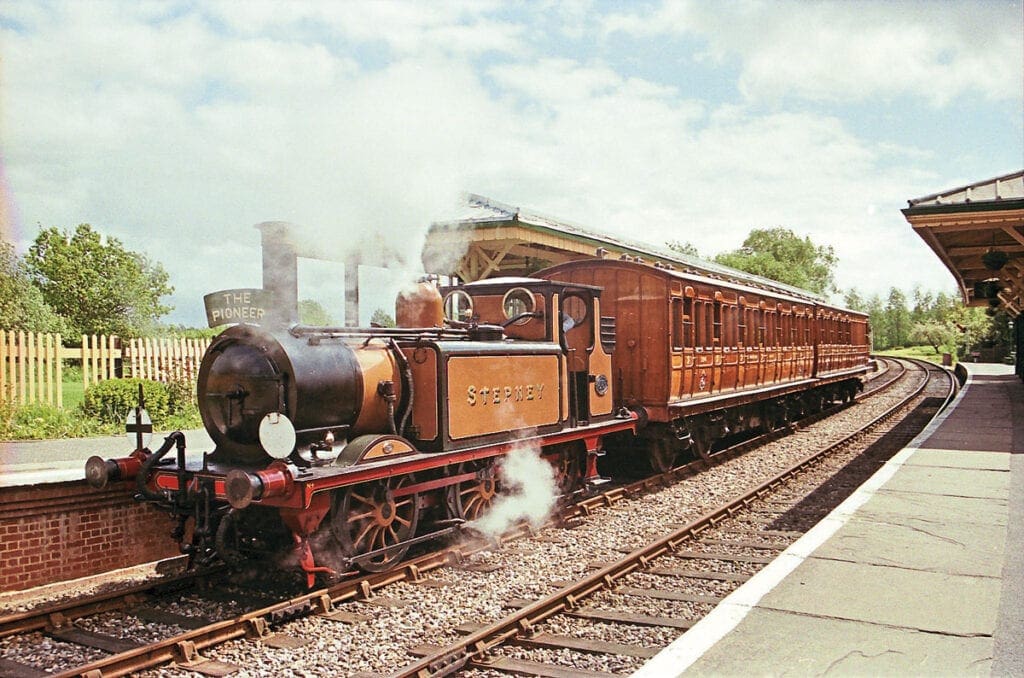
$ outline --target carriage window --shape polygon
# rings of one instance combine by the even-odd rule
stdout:
[[[674,296],[671,301],[672,343],[672,350],[677,351],[682,349],[684,345],[683,310],[683,299]]]
[[[502,308],[506,320],[510,320],[517,317],[532,313],[535,309],[535,300],[533,294],[527,289],[520,287],[509,289],[505,294],[502,301]],[[530,317],[526,316],[517,321],[517,324],[522,324],[529,321]]]
[[[705,302],[705,316],[704,321],[706,329],[704,345],[709,348],[714,348],[714,339],[716,334],[715,321],[716,313],[713,302]]]
[[[701,301],[697,302],[696,309],[698,322],[696,327],[697,333],[697,345],[706,348],[712,347],[713,327],[713,310],[710,303]]]
[[[444,300],[444,314],[446,320],[460,322],[468,322],[472,320],[473,314],[473,302],[468,293],[463,290],[453,290],[447,294]]]
[[[722,333],[722,304],[717,301],[713,303],[713,333],[714,345],[721,345]]]
[[[734,319],[735,309],[733,306],[723,306],[723,323],[724,345],[732,348],[736,345],[735,328],[736,323]]]
[[[691,347],[695,346],[694,329],[694,314],[693,301],[690,297],[683,300],[683,345]]]

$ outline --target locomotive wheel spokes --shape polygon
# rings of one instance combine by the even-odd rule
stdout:
[[[498,491],[498,484],[496,478],[494,462],[486,461],[468,462],[459,465],[456,473],[459,475],[470,472],[476,472],[476,478],[452,485],[447,488],[446,504],[450,518],[457,518],[469,521],[475,520],[488,511]]]
[[[575,449],[567,449],[548,458],[553,465],[556,485],[562,494],[567,494],[573,492],[582,484],[583,474],[583,464],[579,452]]]
[[[365,571],[376,572],[387,570],[403,558],[409,547],[399,545],[414,536],[418,522],[419,504],[417,494],[401,494],[400,489],[414,483],[411,475],[358,485],[336,493],[332,507],[330,528],[345,554],[356,566]]]

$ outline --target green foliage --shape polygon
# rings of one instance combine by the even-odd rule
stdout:
[[[943,292],[933,293],[914,288],[909,296],[898,288],[891,288],[885,299],[876,294],[865,300],[856,289],[845,292],[844,302],[846,306],[869,314],[873,337],[873,348],[877,351],[888,351],[908,343],[925,345],[934,355],[946,352],[963,355],[980,347],[1009,346],[1012,342],[1006,315],[986,316],[985,309],[964,307],[957,296]]]
[[[880,355],[896,357],[919,358],[938,364],[942,364],[942,352],[936,351],[932,346],[912,346],[903,348],[886,350],[876,352]]]
[[[832,247],[815,245],[808,237],[801,238],[789,229],[778,227],[771,229],[753,229],[740,249],[718,254],[714,260],[718,263],[816,293],[824,295],[835,291],[834,270],[838,260]]]
[[[106,423],[124,424],[125,418],[129,411],[138,405],[139,388],[142,384],[145,407],[155,426],[162,425],[171,412],[171,397],[167,385],[160,382],[140,379],[110,379],[95,384],[86,389],[81,407],[82,415]]]
[[[915,344],[931,346],[937,354],[944,349],[952,351],[956,337],[954,329],[948,324],[937,320],[925,320],[912,326],[909,333],[909,340]]]
[[[868,303],[854,287],[844,293],[843,305],[848,309],[863,312],[868,312]]]
[[[396,327],[396,320],[382,308],[378,308],[373,313],[371,317],[371,326],[382,327]]]
[[[29,331],[43,333],[58,333],[66,335],[71,333],[70,325],[47,304],[41,292],[33,283],[32,278],[23,261],[17,256],[11,243],[0,241],[0,329]]]
[[[124,434],[125,415],[137,404],[138,384],[143,382],[147,408],[156,429],[163,431],[196,429],[202,426],[195,397],[195,384],[187,381],[172,382],[168,384],[134,379],[110,380],[91,386],[85,396],[71,397],[68,390],[82,390],[80,373],[75,380],[65,382],[63,410],[44,404],[19,406],[0,402],[0,440],[32,440],[83,437]],[[75,402],[81,402],[77,408]]]
[[[153,328],[158,318],[170,311],[171,307],[160,304],[160,298],[174,291],[168,284],[169,276],[160,264],[153,264],[143,255],[126,250],[118,239],[109,237],[105,239],[88,224],[80,224],[72,234],[53,227],[41,231],[30,248],[25,262],[45,301],[70,323],[72,331],[79,334],[115,334],[123,336],[142,336]]]
[[[888,333],[889,343],[893,346],[902,346],[907,342],[910,326],[910,314],[907,308],[907,299],[905,294],[895,287],[891,287],[888,294],[886,308],[886,321],[885,328]]]
[[[203,327],[195,328],[177,324],[173,325],[164,325],[157,328],[151,335],[154,337],[166,337],[169,335],[179,338],[192,339],[211,339],[220,333],[223,328],[217,328]]]
[[[196,389],[196,383],[190,380],[178,379],[169,381],[165,385],[168,396],[168,408],[169,414],[190,417],[198,417],[198,407]]]
[[[685,256],[696,258],[700,258],[700,255],[696,247],[688,241],[685,242],[676,240],[670,240],[665,244],[668,248]]]
[[[123,430],[123,421],[118,426],[83,417],[71,410],[60,410],[55,407],[43,404],[20,406],[0,402],[0,440],[36,440],[111,435]]]
[[[334,322],[330,314],[325,310],[321,304],[314,300],[306,299],[298,301],[298,306],[299,322],[306,325],[322,327],[332,325]]]

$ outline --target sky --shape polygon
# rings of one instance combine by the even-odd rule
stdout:
[[[955,292],[954,279],[899,213],[906,200],[1024,169],[1024,18],[1021,1],[607,2],[576,1],[290,2],[25,2],[6,0],[0,6],[0,213],[3,237],[23,252],[42,228],[87,224],[164,266],[175,289],[167,322],[204,326],[202,295],[220,289],[261,286],[259,222],[281,220],[302,224],[320,252],[388,252],[399,269],[417,260],[428,225],[458,213],[465,193],[475,193],[604,233],[662,245],[668,240],[689,241],[705,256],[737,248],[752,228],[785,227],[837,251],[837,285],[884,296],[890,287]],[[340,267],[321,263],[303,269],[303,286],[340,289]],[[363,298],[383,295],[392,277],[366,270]]]

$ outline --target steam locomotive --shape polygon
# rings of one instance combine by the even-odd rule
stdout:
[[[422,283],[396,301],[397,328],[234,325],[217,336],[202,359],[197,386],[200,412],[216,448],[196,461],[187,458],[184,434],[173,432],[157,450],[139,449],[121,459],[91,458],[85,476],[93,486],[134,479],[139,497],[176,516],[175,538],[194,563],[237,562],[274,555],[299,571],[311,587],[318,574],[387,570],[401,560],[412,545],[450,533],[487,514],[499,490],[499,463],[513,449],[527,444],[550,463],[560,492],[569,494],[601,481],[597,459],[606,453],[642,459],[653,469],[666,469],[684,455],[707,456],[714,441],[743,430],[777,427],[799,414],[854,395],[867,368],[869,333],[866,316],[798,297],[632,261],[593,260],[557,265],[526,278],[490,279],[447,288]]]

